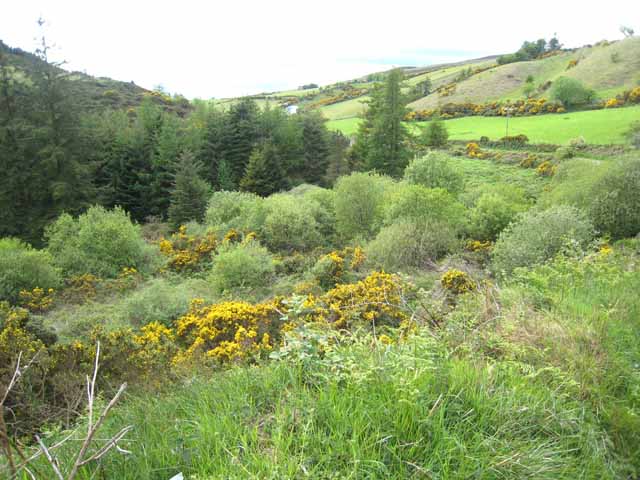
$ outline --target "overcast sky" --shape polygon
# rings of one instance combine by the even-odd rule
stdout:
[[[326,84],[401,65],[424,65],[515,51],[525,39],[550,38],[556,31],[562,43],[570,47],[620,38],[619,26],[624,23],[640,31],[640,0],[577,1],[567,0],[502,1],[496,0],[447,1],[305,0],[271,0],[176,1],[116,0],[106,1],[18,0],[3,5],[0,17],[0,39],[11,46],[33,51],[38,30],[36,22],[40,15],[48,21],[48,37],[58,46],[56,56],[68,62],[67,68],[136,83],[148,89],[160,84],[170,91],[181,93],[190,98],[228,97],[292,88],[310,82]]]

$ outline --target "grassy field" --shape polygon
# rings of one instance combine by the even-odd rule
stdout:
[[[369,99],[368,95],[358,98],[322,107],[318,110],[322,111],[323,116],[331,120],[338,120],[348,118],[356,117],[365,111],[366,106],[363,102]]]
[[[629,128],[632,122],[640,120],[640,106],[623,108],[536,116],[509,118],[509,134],[526,134],[532,143],[543,143],[564,144],[574,138],[581,136],[589,143],[598,144],[606,144],[625,143],[624,134]],[[465,117],[446,121],[451,139],[460,140],[478,139],[482,136],[486,136],[492,139],[496,139],[505,135],[506,129],[506,119],[502,117]],[[339,130],[348,135],[354,134],[360,121],[359,117],[328,122],[328,128],[335,130]]]

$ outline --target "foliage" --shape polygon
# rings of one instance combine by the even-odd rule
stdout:
[[[333,251],[321,257],[315,264],[310,272],[312,278],[324,289],[329,289],[334,287],[340,283],[346,283],[353,278],[352,273],[360,268],[365,261],[365,253],[361,247],[357,246],[353,248],[347,247],[339,251]]]
[[[375,234],[379,228],[382,219],[384,198],[385,192],[389,190],[394,183],[387,177],[366,173],[352,173],[351,175],[339,178],[334,188],[335,192],[335,204],[336,226],[337,233],[344,239],[369,238]]]
[[[173,361],[178,364],[197,359],[209,359],[219,362],[225,362],[257,358],[269,352],[278,338],[278,328],[279,310],[283,308],[278,300],[259,304],[251,304],[244,302],[225,302],[213,305],[205,305],[199,300],[194,300],[188,313],[177,321],[176,336],[188,346],[185,351],[179,353]]]
[[[322,243],[323,239],[320,233],[320,225],[316,219],[322,217],[325,212],[322,206],[313,200],[302,198],[297,198],[291,195],[282,194],[273,196],[267,199],[265,203],[266,215],[260,233],[265,242],[271,249],[280,251],[309,250],[314,248]]]
[[[512,187],[505,185],[497,185],[492,188],[485,188],[474,203],[473,207],[470,212],[470,223],[469,232],[472,237],[481,240],[495,240],[498,236],[511,222],[515,220],[518,214],[524,212],[528,207],[523,190],[516,187]]]
[[[240,184],[242,190],[255,193],[261,196],[267,196],[273,193],[285,189],[288,184],[282,169],[282,162],[275,147],[270,143],[266,143],[261,147],[254,150],[249,159],[245,173]]]
[[[61,215],[46,231],[48,250],[52,256],[55,264],[67,275],[79,275],[90,273],[105,278],[114,278],[126,267],[145,268],[149,262],[149,249],[142,238],[139,226],[133,224],[127,214],[120,208],[109,210],[99,206],[95,206],[75,219],[67,214]]]
[[[595,226],[600,232],[609,234],[615,239],[634,236],[640,233],[640,179],[640,159],[635,158],[625,161],[618,161],[601,176],[595,182],[590,192],[589,199],[589,215]]]
[[[176,228],[190,221],[195,221],[200,222],[203,220],[211,190],[211,187],[201,178],[199,173],[202,169],[202,163],[196,161],[192,153],[185,151],[180,157],[179,163],[175,178],[175,184],[171,194],[171,201],[168,210],[168,218],[170,223]]]
[[[203,265],[210,261],[212,255],[218,244],[214,233],[208,232],[203,236],[198,236],[187,233],[187,226],[181,226],[176,233],[173,234],[170,239],[163,238],[159,243],[160,252],[167,258],[167,264],[169,268],[178,272],[202,269]]]
[[[0,301],[7,301],[15,303],[19,300],[21,290],[30,292],[37,288],[47,291],[51,288],[57,288],[61,282],[61,276],[59,270],[54,267],[52,257],[45,251],[40,251],[17,239],[11,238],[2,238],[0,242]]]
[[[430,121],[423,129],[420,135],[420,142],[427,147],[442,147],[446,145],[448,140],[448,131],[446,126],[442,120],[437,118]]]
[[[205,216],[205,223],[214,230],[218,235],[222,235],[229,230],[233,229],[247,233],[252,231],[256,231],[260,229],[264,221],[265,212],[264,207],[264,202],[262,198],[252,193],[231,191],[216,191],[210,198]]]
[[[467,273],[456,269],[451,269],[444,273],[441,278],[441,284],[444,289],[453,294],[458,295],[476,290],[476,284]]]
[[[584,214],[573,207],[565,206],[558,206],[542,211],[530,211],[522,214],[518,220],[507,227],[499,236],[492,253],[494,271],[501,274],[507,274],[519,267],[528,267],[543,263],[552,258],[566,248],[586,248],[594,237],[594,228]]]
[[[275,271],[274,260],[271,254],[255,240],[249,239],[239,243],[226,242],[219,248],[218,252],[214,258],[209,278],[217,291],[222,292],[242,288],[253,288],[269,284],[271,278]]]
[[[404,174],[404,180],[411,184],[422,185],[429,188],[442,188],[453,194],[458,194],[464,189],[464,181],[460,172],[454,168],[452,159],[443,153],[435,152],[430,152],[426,156],[415,159],[406,167]]]
[[[595,92],[582,84],[579,80],[568,77],[561,77],[554,81],[551,90],[551,95],[553,99],[561,102],[566,107],[572,107],[585,105],[591,102],[595,97]]]

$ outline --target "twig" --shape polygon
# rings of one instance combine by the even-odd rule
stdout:
[[[39,445],[47,460],[56,474],[59,480],[65,480],[55,460],[40,437],[36,434],[36,439]]]

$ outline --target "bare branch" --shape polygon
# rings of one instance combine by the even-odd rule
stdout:
[[[55,460],[40,437],[37,434],[36,437],[37,441],[48,462],[56,474],[59,480],[65,480]]]

